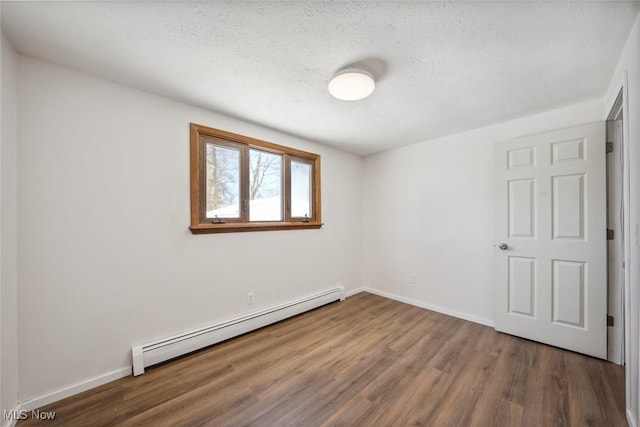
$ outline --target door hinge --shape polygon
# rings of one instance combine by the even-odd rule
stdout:
[[[614,146],[613,142],[606,142],[606,153],[610,153],[614,151]]]
[[[614,326],[614,317],[610,315],[607,315],[607,326],[611,327]]]
[[[612,229],[607,229],[607,240],[614,240],[614,230]]]

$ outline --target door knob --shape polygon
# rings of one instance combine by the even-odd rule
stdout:
[[[508,249],[508,245],[506,243],[502,243],[497,247],[502,250],[506,250]]]

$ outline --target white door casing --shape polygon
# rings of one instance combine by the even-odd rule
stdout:
[[[495,231],[496,243],[497,299],[495,328],[499,331],[601,358],[607,358],[607,292],[605,123],[599,122],[586,125],[495,143],[496,193],[497,198]],[[500,244],[507,244],[507,249],[500,250]]]
[[[623,177],[622,156],[623,152],[622,127],[622,119],[607,121],[607,141],[613,144],[613,151],[606,156],[607,168],[607,228],[613,230],[616,238],[607,242],[608,264],[608,314],[613,316],[615,320],[615,326],[608,329],[608,360],[622,365],[624,357],[624,307],[624,258],[623,213],[624,209],[623,202]]]

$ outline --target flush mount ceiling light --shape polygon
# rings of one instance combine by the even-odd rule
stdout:
[[[329,81],[328,89],[331,95],[337,99],[349,101],[359,100],[365,98],[371,94],[375,88],[375,81],[372,75],[364,70],[352,68],[348,68],[340,71]]]

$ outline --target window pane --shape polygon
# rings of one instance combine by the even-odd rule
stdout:
[[[282,156],[258,150],[250,149],[250,178],[249,184],[250,212],[250,221],[282,221]]]
[[[208,144],[206,146],[206,218],[240,218],[240,202],[239,197],[240,181],[239,177],[240,163],[240,151],[235,149]]]
[[[311,186],[312,182],[312,166],[307,163],[292,161],[291,166],[291,217],[304,217],[305,215],[312,216]]]

